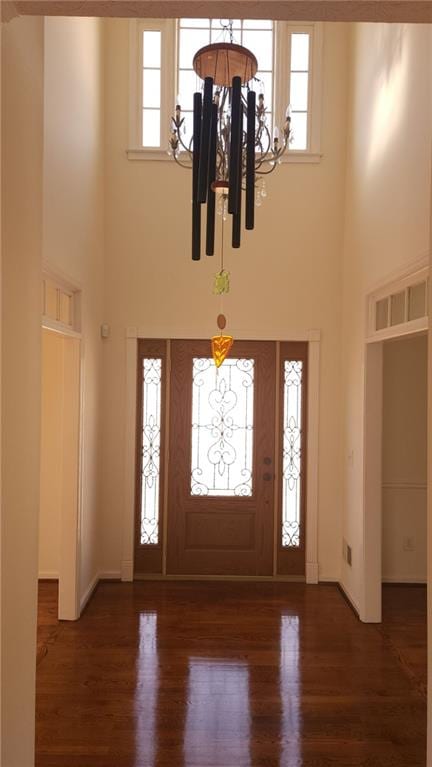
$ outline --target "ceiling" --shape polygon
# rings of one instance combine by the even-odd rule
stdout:
[[[2,5],[8,7],[7,18],[19,15],[37,15],[70,16],[168,18],[186,17],[247,18],[265,18],[295,20],[359,21],[432,23],[432,2],[428,0],[177,0],[21,0],[10,2],[4,1]]]

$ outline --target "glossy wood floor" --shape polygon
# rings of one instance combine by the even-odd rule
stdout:
[[[52,625],[48,635],[41,636],[37,681],[37,767],[331,767],[425,767],[426,700],[420,678],[424,677],[425,612],[421,597],[409,588],[397,597],[397,589],[384,590],[386,620],[382,627],[360,624],[335,586],[258,583],[143,582],[134,584],[102,583],[79,623]],[[50,583],[41,585],[41,614],[56,595]],[[403,631],[410,614],[416,614],[417,627]]]
[[[391,651],[409,676],[420,694],[426,699],[427,691],[427,591],[426,586],[420,585],[397,586],[385,585],[383,589],[383,622],[377,628],[385,638]]]

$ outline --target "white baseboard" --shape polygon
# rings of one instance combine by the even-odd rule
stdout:
[[[83,596],[80,603],[80,612],[82,612],[90,600],[100,580],[121,580],[121,575],[120,571],[99,571],[94,577],[90,583]]]
[[[133,559],[124,559],[121,564],[121,580],[127,582],[133,581],[134,577],[133,566]]]
[[[319,574],[319,582],[326,583],[330,583],[339,584],[340,580],[340,576],[338,575],[328,576]]]
[[[98,572],[91,581],[86,590],[81,598],[80,603],[80,614],[83,611],[90,599],[98,583],[100,578]]]
[[[99,574],[99,579],[102,580],[121,580],[121,572],[120,570],[114,571],[115,570],[111,571],[101,571]]]
[[[356,600],[353,597],[350,592],[344,584],[340,581],[339,582],[339,586],[342,591],[357,614],[359,617],[360,613],[360,610]]]
[[[319,567],[318,562],[306,562],[306,584],[317,584],[319,579]]]
[[[59,578],[59,573],[56,571],[45,571],[41,570],[43,571],[39,571],[38,576],[39,579],[48,580],[58,580]]]
[[[391,576],[387,577],[382,576],[382,583],[387,584],[385,583],[393,584],[427,584],[427,579],[423,576],[411,576],[405,577]]]

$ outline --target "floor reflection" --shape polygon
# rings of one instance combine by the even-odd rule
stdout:
[[[187,700],[187,709],[184,740],[184,757],[185,767],[198,764],[202,767],[218,765],[235,765],[246,767],[251,766],[250,751],[250,714],[249,691],[249,670],[246,663],[214,659],[191,658],[189,662]]]
[[[426,763],[426,691],[420,680],[426,680],[426,594],[410,587],[390,587],[384,603],[384,623],[380,628],[366,626],[357,620],[335,586],[307,586],[303,584],[233,583],[201,584],[184,582],[123,584],[102,582],[80,621],[62,625],[55,637],[46,641],[44,656],[37,669],[36,767],[289,767],[323,767],[327,765],[388,767],[424,767]],[[45,626],[55,606],[47,596],[42,617]],[[414,679],[421,663],[419,683]]]
[[[281,722],[281,748],[280,767],[300,764],[301,748],[301,725],[300,696],[301,692],[300,673],[299,630],[299,616],[282,614],[280,625],[280,691],[282,707]]]
[[[156,719],[157,713],[159,677],[157,643],[157,613],[141,613],[139,617],[139,644],[137,658],[135,706],[135,722],[136,752],[139,756],[141,764],[147,767],[154,767],[156,760],[157,738],[156,727],[157,723]]]

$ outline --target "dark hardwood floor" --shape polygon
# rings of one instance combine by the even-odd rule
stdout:
[[[46,580],[39,581],[38,598],[37,646],[37,666],[48,652],[49,647],[57,638],[61,625],[57,618],[58,612],[58,581]]]
[[[37,670],[37,767],[333,767],[425,767],[426,703],[424,694],[426,633],[424,593],[411,589],[384,589],[384,624],[379,626],[361,624],[334,586],[258,583],[143,582],[134,584],[102,583],[79,622],[51,626],[52,633],[41,639],[42,650]],[[41,583],[41,617],[47,625],[52,620],[55,592]]]
[[[425,585],[384,585],[383,590],[383,623],[376,627],[386,639],[391,650],[421,695],[426,699],[427,689],[427,590]]]

